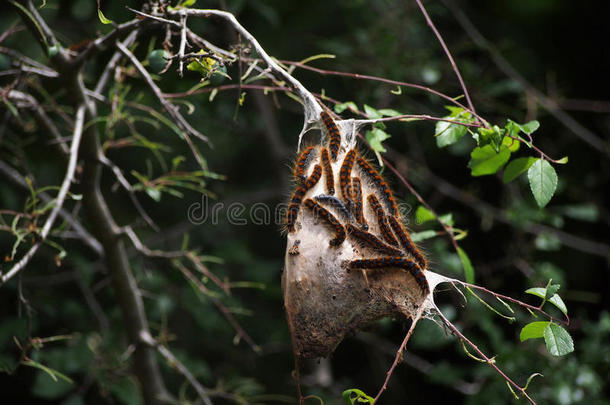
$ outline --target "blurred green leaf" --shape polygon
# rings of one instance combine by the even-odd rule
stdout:
[[[348,389],[343,392],[342,396],[344,401],[346,405],[367,404],[373,404],[374,398],[367,395],[362,390],[356,389]]]
[[[431,221],[436,219],[435,215],[432,212],[422,205],[420,205],[416,210],[416,220],[418,224],[422,224],[428,221]]]
[[[464,250],[460,247],[458,247],[457,251],[463,267],[466,282],[470,283],[470,284],[474,283],[475,278],[475,274],[474,269],[468,256]]]
[[[98,8],[98,17],[101,23],[104,24],[111,24],[114,22],[105,17],[101,10],[101,9]]]

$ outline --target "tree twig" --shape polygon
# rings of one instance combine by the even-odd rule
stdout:
[[[2,275],[0,279],[0,286],[8,281],[17,274],[22,271],[32,258],[48,235],[54,223],[57,216],[63,205],[74,177],[74,175],[78,159],[78,153],[82,134],[85,115],[85,105],[80,105],[77,110],[74,130],[72,136],[72,140],[70,148],[70,156],[67,169],[61,186],[57,196],[55,205],[50,213],[39,234],[40,240],[33,245],[30,249],[7,273]]]

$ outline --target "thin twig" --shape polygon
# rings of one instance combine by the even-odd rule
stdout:
[[[154,82],[151,76],[137,59],[124,45],[119,42],[117,42],[116,46],[133,64],[143,77],[164,108],[183,132],[184,137],[195,158],[203,169],[205,169],[205,165],[198,151],[190,138],[189,133],[197,137],[203,141],[209,143],[208,138],[192,127],[178,111],[178,107],[177,107],[166,100],[161,90]]]
[[[456,63],[455,62],[443,38],[435,26],[428,14],[425,8],[421,2],[421,0],[415,0],[418,6],[422,12],[425,18],[427,23],[434,33],[436,37],[440,43],[445,53],[448,58],[461,86],[469,107],[472,112],[475,113],[475,109],[473,104],[470,98],[470,96]]]
[[[184,56],[186,44],[186,28],[187,14],[182,13],[180,17],[180,23],[181,27],[180,34],[181,32],[181,37],[178,56],[179,58],[179,67],[178,71],[180,77],[183,77]]]
[[[154,338],[149,334],[142,334],[141,339],[145,344],[155,347],[160,354],[165,358],[171,368],[175,369],[179,373],[184,376],[191,385],[194,388],[201,399],[206,405],[212,405],[208,392],[209,390],[203,387],[197,380],[186,366],[165,346],[156,342]]]
[[[40,239],[37,243],[33,245],[20,261],[13,266],[7,273],[2,275],[0,281],[0,286],[5,283],[25,268],[37,251],[50,232],[57,216],[63,205],[69,189],[73,180],[78,158],[78,151],[83,130],[83,126],[85,115],[85,105],[80,105],[77,111],[76,116],[75,127],[72,136],[72,141],[70,149],[70,157],[67,170],[56,200],[56,203],[48,217],[39,235]]]
[[[533,96],[543,108],[569,129],[577,136],[596,150],[610,156],[610,145],[605,140],[586,128],[559,107],[558,103],[547,96],[536,88],[519,73],[504,57],[480,32],[461,9],[451,0],[441,0],[451,11],[460,25],[471,39],[481,48],[489,52],[493,61],[504,74],[519,83],[524,90]]]
[[[377,402],[382,394],[387,388],[390,379],[394,371],[397,366],[402,360],[403,353],[410,338],[414,330],[416,325],[420,319],[426,307],[425,305],[420,305],[418,311],[413,319],[412,323],[396,354],[394,361],[392,365],[386,374],[386,378],[382,386],[377,394],[374,399],[373,404],[377,403]]]
[[[443,322],[452,332],[455,335],[461,340],[469,345],[484,361],[487,364],[491,367],[507,381],[511,385],[519,391],[532,405],[536,405],[536,402],[528,395],[524,389],[517,384],[500,369],[495,363],[495,361],[482,352],[480,348],[470,340],[451,323],[438,308],[434,306],[435,311],[440,318]]]

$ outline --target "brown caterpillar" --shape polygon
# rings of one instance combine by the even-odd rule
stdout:
[[[389,223],[394,232],[397,236],[400,243],[401,247],[417,261],[419,265],[423,269],[427,269],[427,262],[424,256],[421,252],[416,246],[403,226],[395,217],[388,217]]]
[[[341,141],[341,136],[337,126],[334,121],[326,111],[321,111],[321,118],[324,124],[329,135],[329,146],[331,157],[333,162],[336,161]]]
[[[387,244],[378,238],[373,234],[369,232],[361,230],[354,226],[349,223],[346,227],[348,234],[352,237],[358,240],[361,244],[365,246],[373,249],[381,253],[396,256],[402,255],[402,252],[398,249],[391,246]]]
[[[350,149],[347,153],[343,161],[342,165],[340,169],[339,179],[341,191],[341,195],[345,200],[349,209],[351,210],[352,200],[350,179],[351,181],[351,174],[353,166],[354,160],[357,154],[355,149]]]
[[[299,209],[302,201],[307,191],[311,189],[319,180],[321,176],[322,170],[320,166],[316,165],[310,177],[306,180],[304,184],[297,187],[291,198],[291,202],[288,209],[285,221],[286,229],[287,227],[288,232],[294,232],[294,227],[298,214]]]
[[[305,174],[305,170],[308,164],[312,159],[315,152],[315,146],[309,146],[300,154],[296,162],[294,170],[294,175],[297,180],[305,180],[306,178]]]
[[[357,162],[364,172],[366,172],[371,178],[371,179],[376,186],[382,193],[388,205],[391,217],[398,215],[398,208],[390,188],[386,181],[382,178],[374,167],[365,159],[360,156],[357,157]]]
[[[396,268],[400,268],[409,272],[415,279],[424,294],[429,294],[429,286],[422,269],[418,266],[416,262],[404,257],[380,257],[382,258],[366,259],[362,259],[354,260],[349,263],[349,268],[354,269],[375,269]]]
[[[304,205],[311,210],[314,214],[314,216],[323,218],[333,229],[335,232],[335,238],[329,241],[330,246],[338,246],[342,244],[346,237],[346,233],[344,228],[341,224],[331,213],[316,202],[311,199],[305,199]]]
[[[377,218],[377,220],[380,230],[382,236],[385,241],[394,246],[398,246],[398,243],[396,239],[393,235],[388,225],[386,216],[384,211],[381,205],[375,195],[371,194],[367,199],[371,207]]]
[[[326,191],[328,195],[334,195],[335,190],[334,187],[334,176],[332,168],[329,157],[328,149],[323,147],[321,154],[321,162],[323,167],[326,183]]]
[[[352,178],[352,197],[354,204],[354,215],[356,220],[361,226],[363,230],[368,230],[368,225],[365,218],[364,214],[362,196],[362,187],[360,178],[354,177],[356,178]]]

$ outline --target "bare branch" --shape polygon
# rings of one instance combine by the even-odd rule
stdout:
[[[525,92],[533,96],[543,108],[581,139],[598,151],[610,156],[610,144],[606,141],[582,125],[571,116],[561,109],[557,102],[548,97],[530,83],[517,71],[512,66],[503,56],[478,30],[462,10],[451,0],[442,0],[445,5],[450,9],[458,22],[470,38],[481,48],[487,50],[490,54],[493,61],[504,74],[519,83],[525,90]]]
[[[156,342],[150,334],[142,334],[141,338],[144,343],[156,348],[159,353],[165,358],[169,365],[179,373],[184,376],[191,385],[196,391],[203,402],[207,405],[212,405],[212,403],[207,392],[208,390],[202,386],[183,363],[179,361],[173,353],[165,346]]]
[[[206,167],[200,155],[189,136],[191,134],[206,142],[209,142],[208,138],[193,128],[178,111],[178,107],[167,101],[159,87],[155,84],[151,76],[133,54],[121,43],[116,43],[117,47],[133,64],[143,77],[164,108],[173,119],[183,132],[186,141],[196,159],[202,168]]]
[[[70,150],[70,157],[67,170],[56,200],[55,205],[44,224],[42,229],[39,234],[40,240],[33,246],[30,249],[19,262],[14,265],[7,273],[2,275],[0,279],[0,286],[5,283],[25,268],[25,267],[38,250],[42,243],[47,237],[54,223],[57,216],[63,205],[69,189],[74,178],[74,174],[78,158],[78,154],[85,115],[85,105],[80,105],[77,111],[74,131],[72,136],[72,140]]]
[[[434,33],[441,45],[444,51],[448,58],[461,86],[469,107],[474,114],[475,110],[470,98],[470,96],[456,63],[455,62],[450,52],[441,35],[438,31],[420,0],[415,0],[418,6],[422,12],[425,18],[427,23]]]

